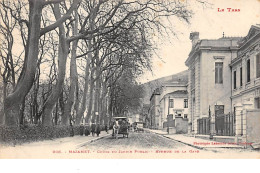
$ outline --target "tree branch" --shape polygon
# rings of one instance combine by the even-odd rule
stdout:
[[[65,14],[54,23],[44,28],[42,28],[40,34],[41,36],[50,31],[55,29],[56,28],[68,19],[71,18],[71,14],[76,7],[77,9],[78,4],[82,1],[80,0],[74,0],[73,3],[70,8],[67,12],[66,14]],[[51,1],[55,1],[57,0],[53,0]],[[48,2],[50,2],[49,0]]]
[[[51,4],[59,3],[64,1],[66,0],[47,0],[42,4],[45,6]]]

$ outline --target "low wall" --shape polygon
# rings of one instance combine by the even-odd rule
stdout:
[[[194,136],[197,138],[208,140],[219,142],[230,143],[236,143],[238,144],[242,142],[241,136],[240,138],[238,138],[234,136],[213,136],[213,140],[212,138],[211,140],[209,135],[202,135],[198,134]]]
[[[176,128],[174,127],[169,127],[169,135],[170,134],[176,134]],[[168,128],[167,127],[162,129],[164,132],[168,132],[167,130]]]
[[[169,122],[169,127],[167,122],[165,122],[163,124],[163,128],[171,127],[175,127],[175,120],[170,120]]]
[[[249,143],[260,143],[260,114],[260,110],[247,110],[246,121],[246,142]]]
[[[175,117],[175,121],[176,133],[179,134],[184,134],[188,133],[188,119],[185,119],[181,117]]]

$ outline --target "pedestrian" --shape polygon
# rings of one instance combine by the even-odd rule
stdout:
[[[100,124],[97,124],[96,128],[96,132],[98,138],[99,137],[100,131]]]
[[[80,136],[83,136],[84,132],[84,127],[82,123],[80,125]]]
[[[74,131],[72,123],[70,121],[70,136],[73,137],[74,135]]]
[[[90,135],[90,131],[89,124],[86,124],[85,131],[85,136],[86,136]]]
[[[105,130],[107,133],[108,135],[108,127],[109,126],[105,125]]]
[[[95,123],[92,123],[91,126],[91,131],[93,137],[95,135],[95,131],[96,127]]]

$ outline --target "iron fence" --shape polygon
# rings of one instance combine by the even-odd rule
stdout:
[[[201,118],[197,120],[198,126],[198,134],[202,134],[206,135],[210,134],[210,119],[208,118]]]
[[[230,114],[222,114],[215,117],[215,125],[216,135],[225,136],[235,136],[235,117],[234,115],[229,113]]]
[[[211,130],[210,128],[214,128],[215,126],[215,135],[224,136],[235,136],[235,117],[234,115],[229,113],[230,114],[221,114],[215,117],[215,122],[211,123],[213,124],[213,126],[210,126],[211,122],[210,120],[211,119],[207,117],[198,119],[197,122],[197,126],[198,134],[209,135]],[[212,131],[214,131],[213,129]]]

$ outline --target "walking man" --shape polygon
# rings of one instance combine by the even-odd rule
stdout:
[[[100,131],[100,124],[97,124],[96,128],[96,132],[98,138],[99,137]]]
[[[93,138],[95,134],[95,132],[96,127],[95,123],[92,123],[91,126],[91,131]]]

